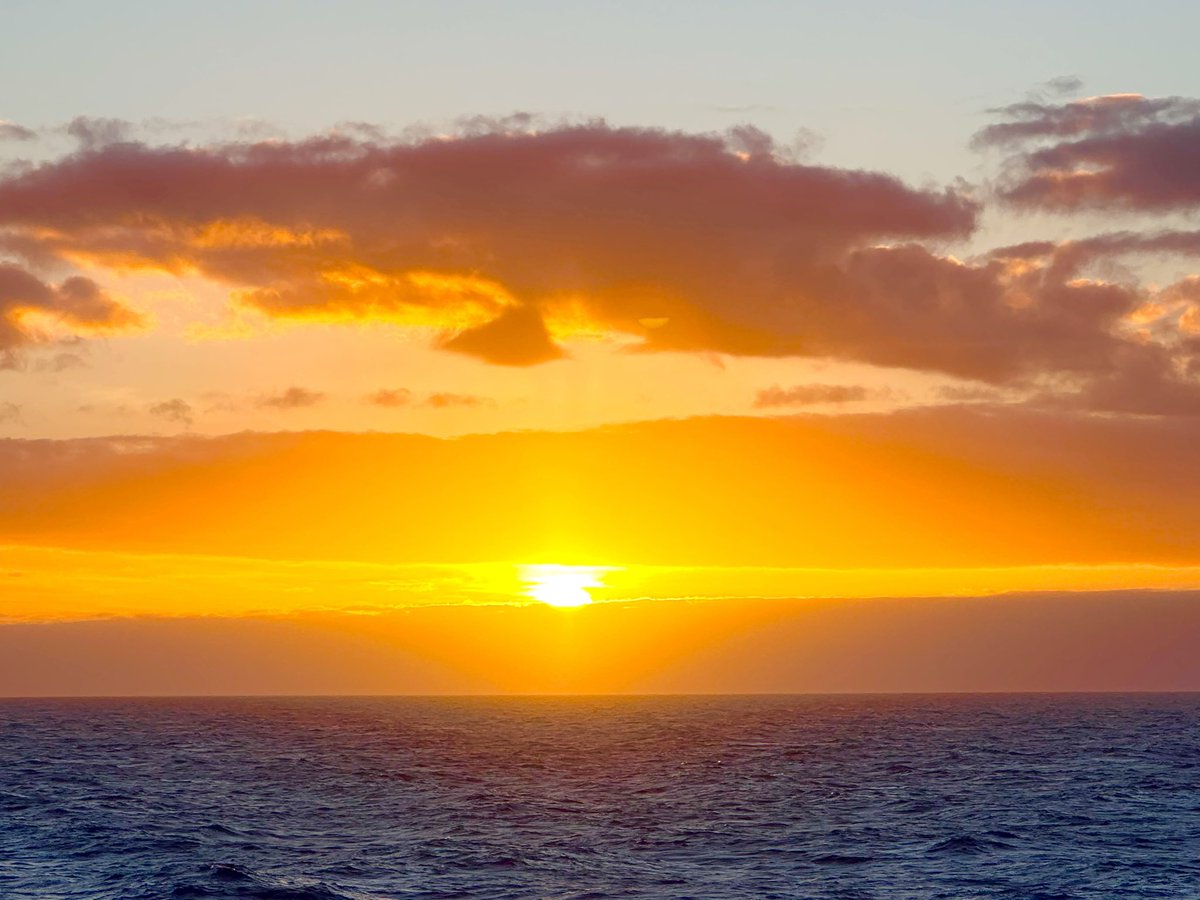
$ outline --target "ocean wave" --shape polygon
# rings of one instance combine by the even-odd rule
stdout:
[[[1200,740],[1200,697],[810,698],[792,697],[518,700],[315,699],[0,703],[0,762],[0,811],[0,899],[11,900],[152,900],[198,898],[269,900],[474,900],[652,898],[990,898],[1058,900],[1197,896],[1200,866],[1193,853],[1200,822],[1195,776]]]

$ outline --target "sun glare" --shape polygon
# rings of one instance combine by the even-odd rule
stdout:
[[[531,598],[555,607],[565,608],[585,606],[593,602],[589,589],[603,587],[602,575],[606,567],[571,566],[547,564],[543,565],[529,565],[521,567],[521,579],[525,586],[524,593]]]

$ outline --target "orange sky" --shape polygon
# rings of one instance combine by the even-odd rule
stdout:
[[[62,667],[9,662],[8,693],[313,691],[938,690],[1165,686],[1196,675],[1180,658],[1163,671],[1162,643],[1178,640],[1179,616],[1192,616],[1200,577],[1196,482],[1188,481],[1196,432],[1154,421],[1068,420],[1021,412],[948,409],[922,413],[778,419],[704,419],[631,425],[567,434],[502,434],[453,439],[329,433],[7,444],[4,448],[4,546],[0,546],[7,636],[32,635]],[[599,566],[589,608],[556,610],[530,598],[522,563]],[[974,673],[964,646],[990,647],[999,627],[1013,652],[1038,658],[1034,669],[998,659]],[[218,677],[205,662],[226,640],[237,664]],[[1013,601],[1007,593],[1052,591]],[[1108,669],[1115,647],[1128,658]]]
[[[714,133],[518,117],[470,122],[448,133],[395,135],[359,124],[284,140],[227,136],[173,143],[152,126],[81,118],[55,131],[0,123],[0,322],[0,641],[25,661],[0,670],[0,694],[47,692],[817,690],[1200,688],[1200,673],[1173,656],[1200,589],[1200,275],[1193,271],[1200,235],[1185,226],[1200,189],[1173,160],[1191,158],[1195,101],[1128,94],[1076,98],[1045,94],[997,110],[969,139],[993,166],[973,183],[923,184],[821,163],[749,124]],[[202,674],[227,647],[231,670]]]

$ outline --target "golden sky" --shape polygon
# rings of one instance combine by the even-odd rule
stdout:
[[[82,118],[57,126],[0,126],[0,455],[0,644],[34,634],[61,667],[5,674],[0,693],[102,691],[311,691],[876,690],[1200,686],[1200,673],[1154,663],[1200,591],[1200,274],[1193,272],[1200,234],[1186,226],[1200,199],[1193,165],[1200,102],[1129,94],[1075,97],[1066,82],[993,112],[969,140],[990,168],[976,180],[912,185],[891,174],[813,162],[803,149],[746,124],[711,132],[520,116],[465,120],[446,132],[399,131],[359,123],[289,138],[218,134],[174,140],[165,125]],[[194,667],[223,643],[263,648],[261,659],[204,685]],[[997,628],[1019,661],[973,671],[957,646],[984,648]],[[169,635],[189,669],[164,676],[151,634]],[[294,663],[315,640],[317,670],[302,676]],[[890,662],[858,669],[849,663],[863,651]],[[1105,670],[1126,643],[1130,662]]]

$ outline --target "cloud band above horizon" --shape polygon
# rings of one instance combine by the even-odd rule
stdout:
[[[914,189],[885,174],[802,163],[760,131],[745,126],[717,135],[612,127],[602,122],[545,127],[521,119],[475,122],[465,133],[396,141],[376,129],[349,130],[296,141],[165,146],[143,142],[123,128],[76,125],[79,150],[0,178],[0,246],[31,267],[86,266],[95,273],[154,271],[201,277],[227,289],[234,305],[283,322],[402,323],[432,327],[440,347],[497,365],[528,366],[562,358],[573,335],[599,332],[617,336],[632,349],[846,360],[1011,386],[1090,410],[1190,414],[1200,409],[1200,309],[1193,279],[1157,287],[1113,268],[1130,256],[1190,258],[1200,241],[1192,231],[1121,232],[1068,242],[1032,242],[960,260],[943,249],[975,231],[987,192],[978,188]],[[1074,153],[1088,167],[1100,159],[1080,141],[1120,141],[1138,147],[1168,132],[1184,141],[1197,116],[1193,101],[1153,101],[1131,95],[1054,105],[1024,104],[999,111],[1009,120],[983,129],[975,141],[1011,152],[1010,170],[1031,173],[999,191],[1001,202],[1066,206],[1035,188],[1049,171],[1077,163],[1045,155]],[[1155,156],[1145,164],[1168,173],[1182,204],[1198,173]],[[1123,189],[1092,187],[1087,202],[1155,206]],[[1112,170],[1123,179],[1141,157],[1119,156]],[[112,305],[109,325],[130,325]],[[1031,140],[1061,142],[1029,150]]]

